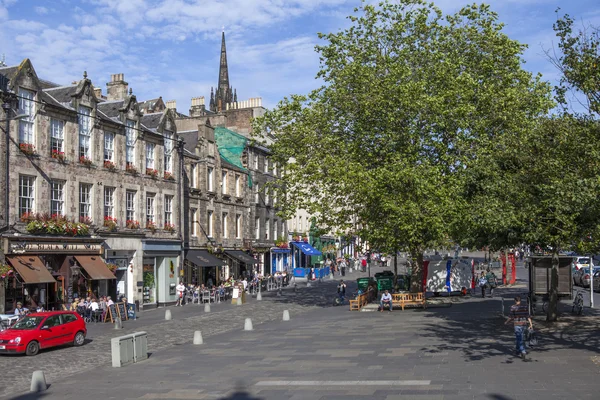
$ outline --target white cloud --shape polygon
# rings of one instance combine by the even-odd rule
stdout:
[[[33,8],[35,9],[34,10],[37,14],[42,15],[48,14],[49,11],[48,8],[41,6],[37,6]]]

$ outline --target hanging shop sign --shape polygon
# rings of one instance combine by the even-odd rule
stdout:
[[[71,243],[49,242],[11,242],[10,249],[11,253],[20,254],[29,253],[44,254],[49,254],[66,253],[70,254],[79,253],[98,253],[102,251],[102,247],[101,243]]]

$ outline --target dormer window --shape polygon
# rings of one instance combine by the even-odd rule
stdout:
[[[35,112],[35,105],[34,100],[35,96],[35,92],[23,88],[19,88],[18,94],[19,98],[19,114],[26,114],[27,116],[19,120],[19,144],[25,144],[34,145],[34,130],[35,126],[34,122]]]

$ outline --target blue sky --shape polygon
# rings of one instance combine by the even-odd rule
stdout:
[[[192,96],[210,96],[210,88],[217,85],[221,32],[224,27],[226,34],[231,83],[237,90],[239,100],[262,96],[264,105],[271,108],[283,97],[292,93],[306,93],[318,85],[314,78],[319,62],[313,47],[318,43],[317,32],[336,31],[348,25],[346,17],[360,4],[360,0],[0,0],[0,52],[5,54],[7,65],[17,64],[24,58],[30,58],[40,77],[62,84],[81,79],[85,69],[96,86],[105,90],[111,74],[122,72],[139,100],[163,96],[164,100],[177,100],[177,110],[187,113]],[[541,73],[553,83],[559,75],[543,54],[543,48],[551,48],[555,38],[552,28],[557,7],[581,21],[600,26],[600,7],[597,0],[492,0],[488,2],[506,25],[505,32],[511,37],[529,45],[525,56],[527,69]],[[441,0],[434,2],[446,12],[454,12],[470,1]]]

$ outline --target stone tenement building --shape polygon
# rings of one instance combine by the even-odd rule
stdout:
[[[120,74],[113,75],[105,99],[84,73],[83,79],[70,86],[60,86],[38,78],[32,63],[27,59],[17,66],[0,68],[3,108],[0,119],[6,121],[7,141],[1,141],[0,162],[5,170],[1,182],[6,194],[0,198],[2,233],[2,283],[0,287],[0,313],[11,310],[18,300],[34,307],[58,308],[78,297],[89,295],[127,295],[130,302],[137,301],[142,305],[168,304],[175,301],[174,285],[182,262],[181,245],[181,214],[182,194],[181,155],[183,147],[177,136],[173,110],[168,109],[155,113],[142,114],[136,99]]]

